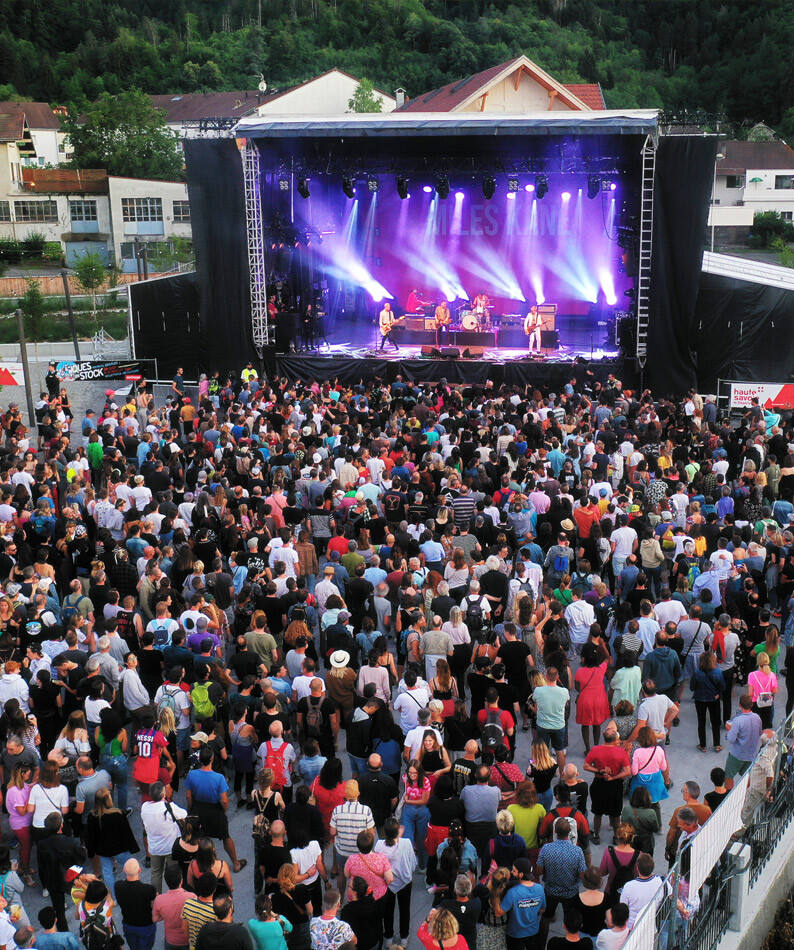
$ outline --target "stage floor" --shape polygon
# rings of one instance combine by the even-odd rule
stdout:
[[[596,360],[617,358],[619,350],[581,348],[561,345],[558,349],[545,351],[540,355],[534,353],[531,357],[526,350],[503,347],[484,347],[482,356],[469,358],[478,362],[483,360],[493,363],[505,363],[518,361],[527,362],[571,364],[577,357]],[[427,358],[423,357],[422,346],[402,344],[398,350],[388,344],[383,350],[376,349],[373,345],[357,345],[353,343],[324,343],[319,349],[298,351],[296,355],[333,356],[350,359],[380,359],[390,361],[400,361]],[[465,359],[462,354],[467,348],[460,345],[460,359]]]
[[[340,358],[383,359],[390,361],[423,358],[421,344],[399,343],[400,348],[397,352],[389,343],[381,352],[379,331],[372,316],[357,318],[350,314],[343,314],[326,322],[327,339],[320,348],[298,351],[304,355],[336,356]],[[595,324],[589,317],[558,315],[556,327],[559,332],[560,344],[559,349],[543,351],[542,355],[532,357],[532,362],[553,363],[572,363],[578,356],[589,360],[616,359],[619,355],[619,349],[612,339],[607,338],[604,324]],[[483,355],[473,359],[497,363],[527,361],[529,357],[527,349],[485,345]],[[466,334],[467,346],[476,345],[473,334]],[[466,346],[458,345],[462,355]],[[484,334],[492,342],[493,334]]]

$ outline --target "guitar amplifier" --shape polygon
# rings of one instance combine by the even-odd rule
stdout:
[[[407,330],[418,330],[420,331],[425,329],[425,318],[421,317],[412,317],[404,320],[401,325]]]
[[[540,336],[540,343],[541,349],[559,349],[559,332],[555,330],[542,330]]]
[[[435,331],[436,327],[435,318],[433,317],[423,317],[423,326],[420,328],[428,331]]]
[[[557,304],[542,304],[538,306],[538,312],[543,321],[544,329],[547,331],[554,331],[556,328],[556,322]]]

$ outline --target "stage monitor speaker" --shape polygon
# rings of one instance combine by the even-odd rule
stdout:
[[[541,331],[541,339],[540,341],[541,349],[559,349],[559,332],[555,330],[547,330],[545,331]]]
[[[421,345],[421,355],[424,357],[433,357],[437,355],[437,351],[435,345]]]
[[[485,349],[481,346],[469,346],[464,349],[463,354],[463,358],[468,359],[483,359]]]
[[[445,359],[457,359],[461,357],[461,352],[459,348],[450,346],[451,347],[446,347],[434,348],[434,357]]]

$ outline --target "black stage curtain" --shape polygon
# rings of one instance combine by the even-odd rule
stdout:
[[[243,174],[241,157],[235,139],[186,139],[184,143],[192,227],[201,302],[202,360],[209,370],[238,371],[250,360],[258,360],[252,338]]]
[[[652,256],[646,384],[657,393],[683,393],[697,381],[693,347],[695,335],[695,312],[717,146],[716,137],[662,136],[659,141],[656,157]]]
[[[696,309],[697,345],[697,381],[701,392],[717,392],[717,380],[724,379],[746,382],[788,382],[794,369],[794,291],[762,285],[738,279],[702,273]]]
[[[405,379],[420,382],[437,382],[444,378],[451,383],[463,383],[484,386],[490,379],[497,387],[503,384],[524,386],[530,383],[546,389],[560,391],[573,375],[582,381],[588,371],[594,379],[604,383],[611,372],[628,385],[633,385],[633,369],[630,364],[619,360],[604,360],[574,367],[569,363],[538,363],[520,360],[501,363],[477,360],[387,360],[371,358],[341,358],[298,355],[284,356],[276,355],[276,374],[291,380],[332,380],[337,377],[342,385],[356,384],[363,380],[385,379],[392,383],[399,374]]]
[[[195,273],[181,275],[130,284],[134,350],[138,359],[152,359],[157,361],[157,374],[160,379],[170,379],[181,365],[189,381],[197,380],[199,372],[204,372],[203,337],[201,325],[198,281]]]

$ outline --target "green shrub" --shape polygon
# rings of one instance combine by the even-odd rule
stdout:
[[[22,242],[24,251],[29,257],[41,257],[47,244],[46,237],[43,233],[35,232],[27,236],[27,238]]]
[[[0,259],[8,264],[16,264],[21,262],[23,254],[20,244],[17,240],[10,238],[2,238],[0,241]]]

